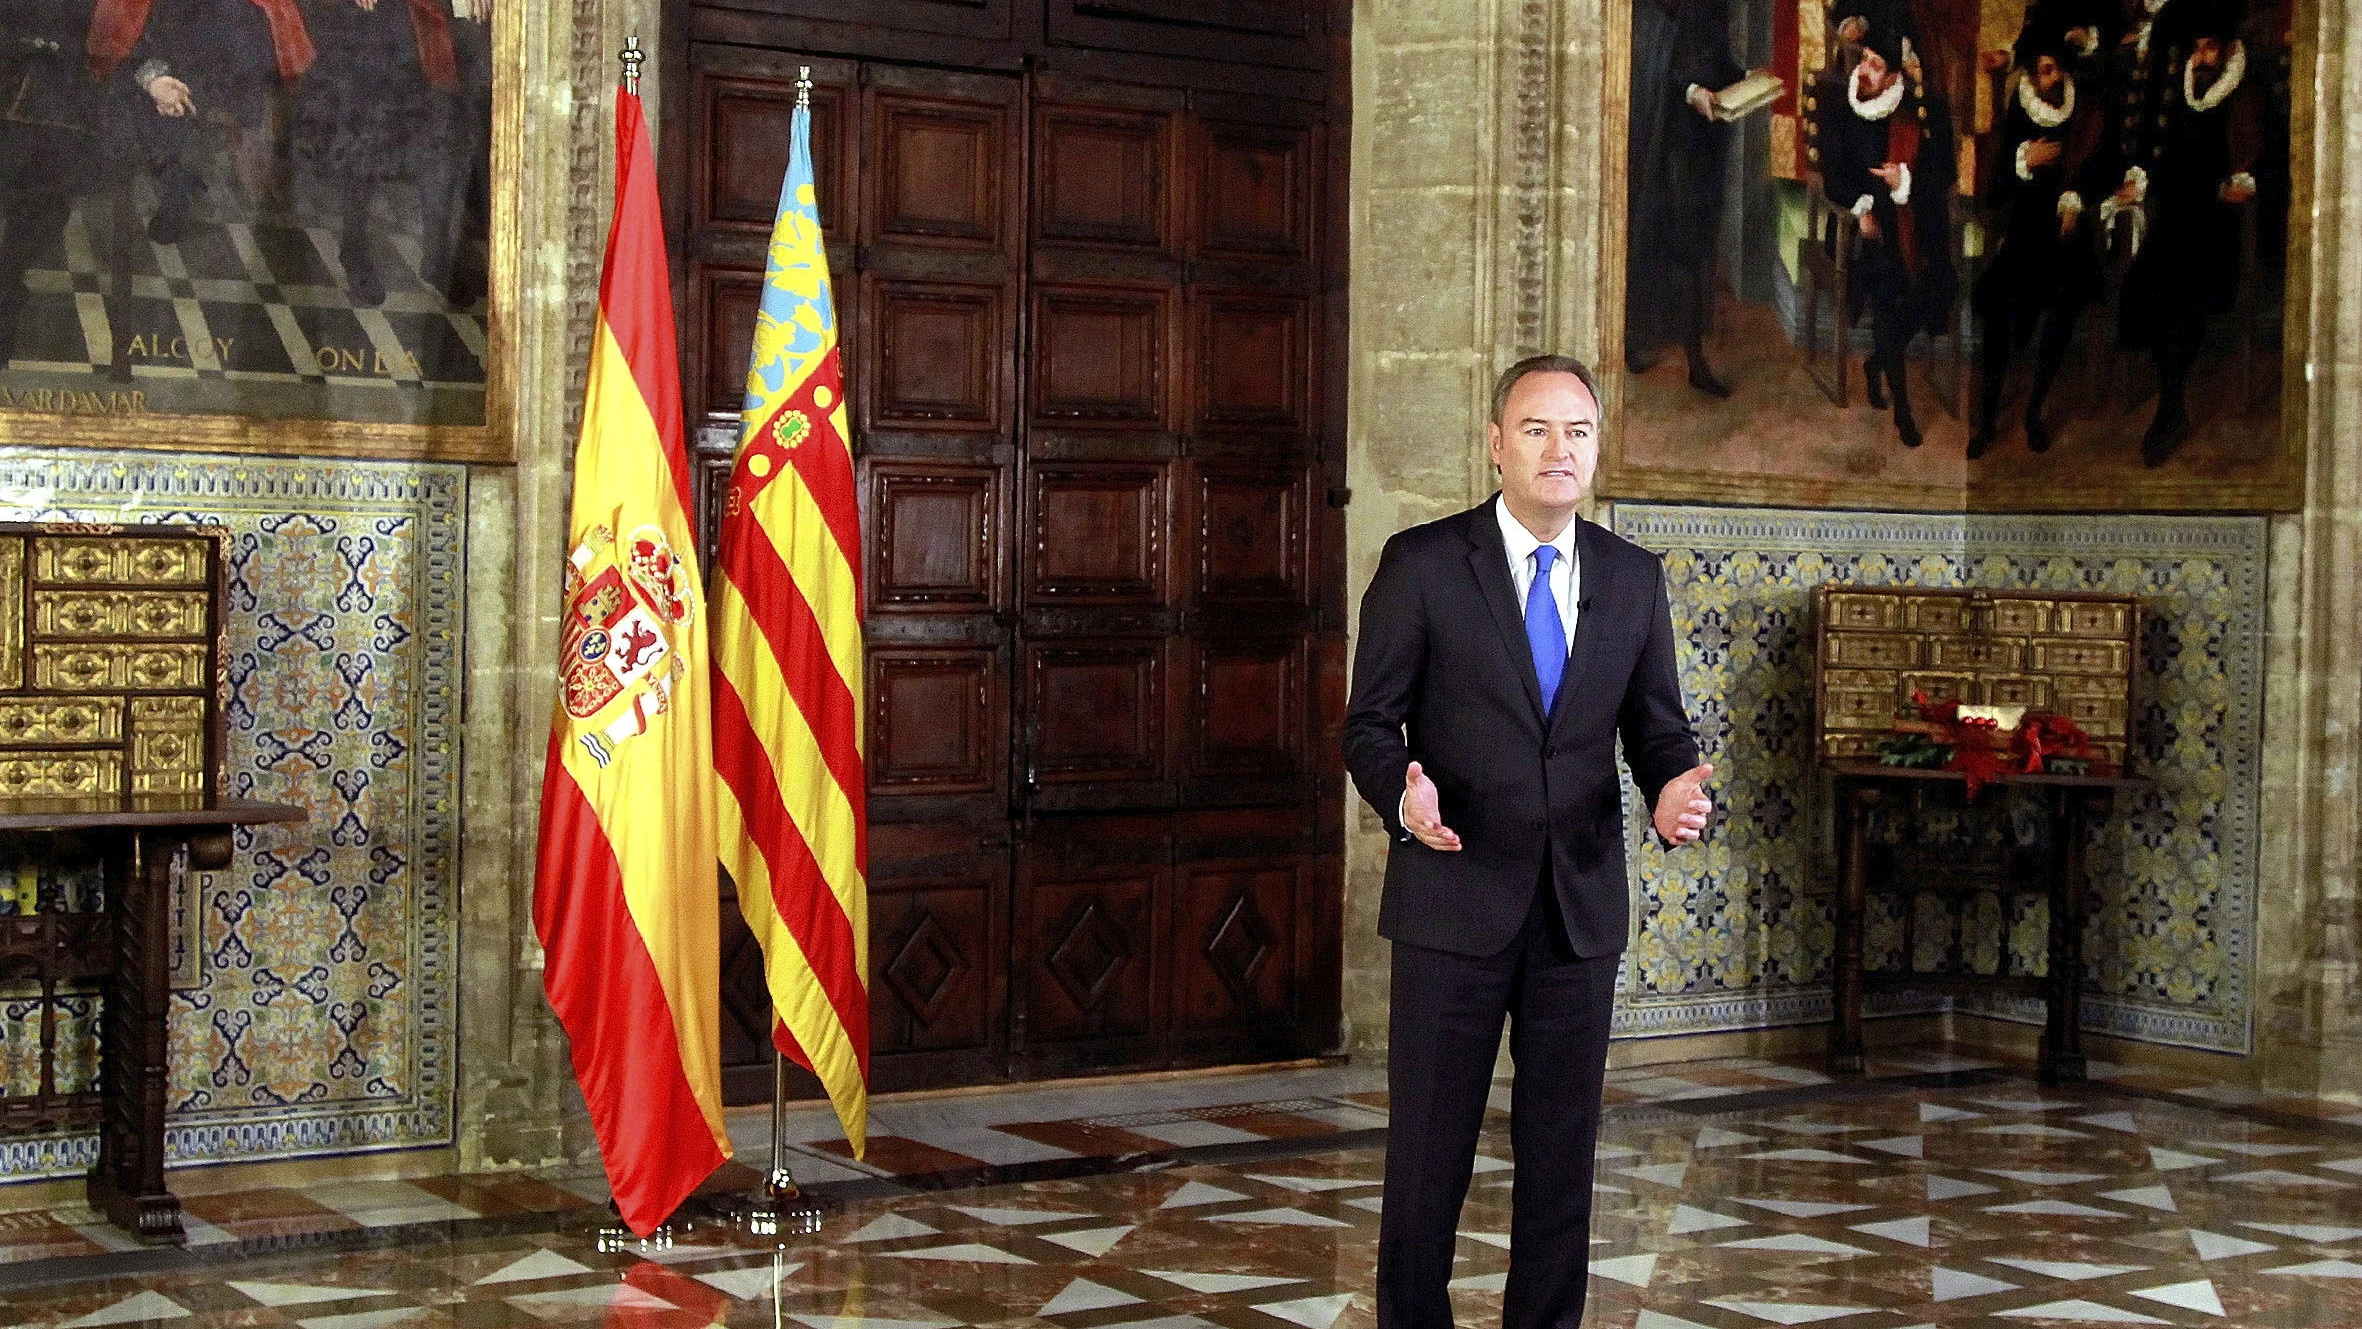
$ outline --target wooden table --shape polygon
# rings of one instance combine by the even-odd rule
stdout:
[[[173,860],[185,845],[191,870],[218,870],[229,865],[235,826],[303,821],[303,808],[179,794],[82,798],[0,798],[0,836],[77,831],[97,841],[106,869],[106,900],[103,914],[40,913],[0,916],[0,960],[27,961],[45,979],[98,977],[102,985],[100,1088],[95,1095],[57,1095],[45,1065],[42,1101],[33,1111],[59,1124],[96,1122],[99,1132],[98,1158],[86,1182],[89,1203],[113,1222],[152,1243],[184,1240],[180,1204],[164,1182]]]
[[[2048,975],[1890,972],[1864,973],[1863,934],[1869,883],[1867,829],[1869,813],[1887,803],[1889,793],[1966,783],[1961,772],[1890,767],[1868,760],[1841,760],[1824,763],[1835,779],[1839,810],[1840,887],[1837,901],[1833,1015],[1829,1054],[1832,1071],[1853,1075],[1864,1070],[1862,1005],[1865,988],[2018,994],[2043,997],[2047,1008],[2038,1072],[2043,1083],[2081,1082],[2087,1069],[2080,1043],[2080,986],[2086,871],[2086,843],[2092,828],[2106,820],[2117,792],[2149,787],[2146,779],[2040,773],[2007,775],[1986,785],[2043,790],[2054,827],[2040,885],[2049,901]],[[1901,893],[1920,889],[1907,880],[1882,885]]]

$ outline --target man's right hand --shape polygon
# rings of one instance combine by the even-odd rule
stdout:
[[[2028,142],[2026,146],[2026,159],[2029,169],[2037,169],[2049,166],[2058,161],[2063,153],[2063,145],[2055,140],[2037,139]]]
[[[183,81],[169,75],[162,75],[151,80],[145,87],[158,113],[168,117],[183,117],[193,112],[193,97],[189,88]]]
[[[1412,761],[1407,768],[1405,790],[1401,806],[1402,818],[1406,830],[1427,847],[1443,852],[1456,852],[1463,848],[1458,834],[1441,823],[1438,788],[1424,773],[1420,762]]]

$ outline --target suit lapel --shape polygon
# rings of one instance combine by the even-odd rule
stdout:
[[[1523,615],[1516,601],[1507,565],[1507,555],[1494,506],[1500,501],[1497,496],[1472,512],[1469,533],[1471,547],[1467,555],[1468,564],[1480,594],[1493,619],[1538,721],[1543,717],[1540,688],[1525,630]]]
[[[1577,621],[1569,658],[1549,720],[1553,727],[1569,708],[1565,698],[1585,684],[1599,641],[1609,628],[1601,622],[1615,589],[1609,581],[1607,556],[1602,548],[1601,529],[1579,517],[1575,518],[1577,529]]]

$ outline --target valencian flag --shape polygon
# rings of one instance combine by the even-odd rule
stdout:
[[[714,756],[721,787],[717,805],[721,862],[733,875],[748,926],[763,949],[780,1050],[822,1080],[858,1158],[865,1151],[868,1053],[865,766],[860,722],[863,672],[858,576],[860,537],[838,339],[813,182],[809,109],[799,101],[791,127],[789,158],[754,335],[738,451],[725,498],[714,587]]]
[[[616,200],[601,285],[575,469],[561,636],[561,685],[548,751],[537,866],[534,925],[546,953],[547,996],[571,1038],[573,1058],[621,1217],[639,1234],[652,1232],[731,1153],[719,1099],[718,920],[706,616],[697,564],[673,322],[653,154],[640,100],[629,90],[618,93]]]

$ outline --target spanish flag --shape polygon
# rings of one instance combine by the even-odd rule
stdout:
[[[714,756],[719,779],[719,856],[735,880],[746,921],[764,953],[780,1050],[822,1080],[857,1157],[865,1150],[869,1047],[865,789],[862,730],[863,661],[858,579],[860,536],[837,331],[813,183],[809,109],[799,104],[753,341],[739,447],[726,494],[715,577]]]
[[[617,107],[617,187],[576,458],[561,633],[560,689],[548,749],[537,865],[534,925],[546,955],[546,992],[571,1041],[573,1058],[621,1217],[642,1236],[656,1228],[731,1152],[720,1099],[718,913],[706,611],[697,560],[674,331],[653,154],[639,98],[624,90]]]

